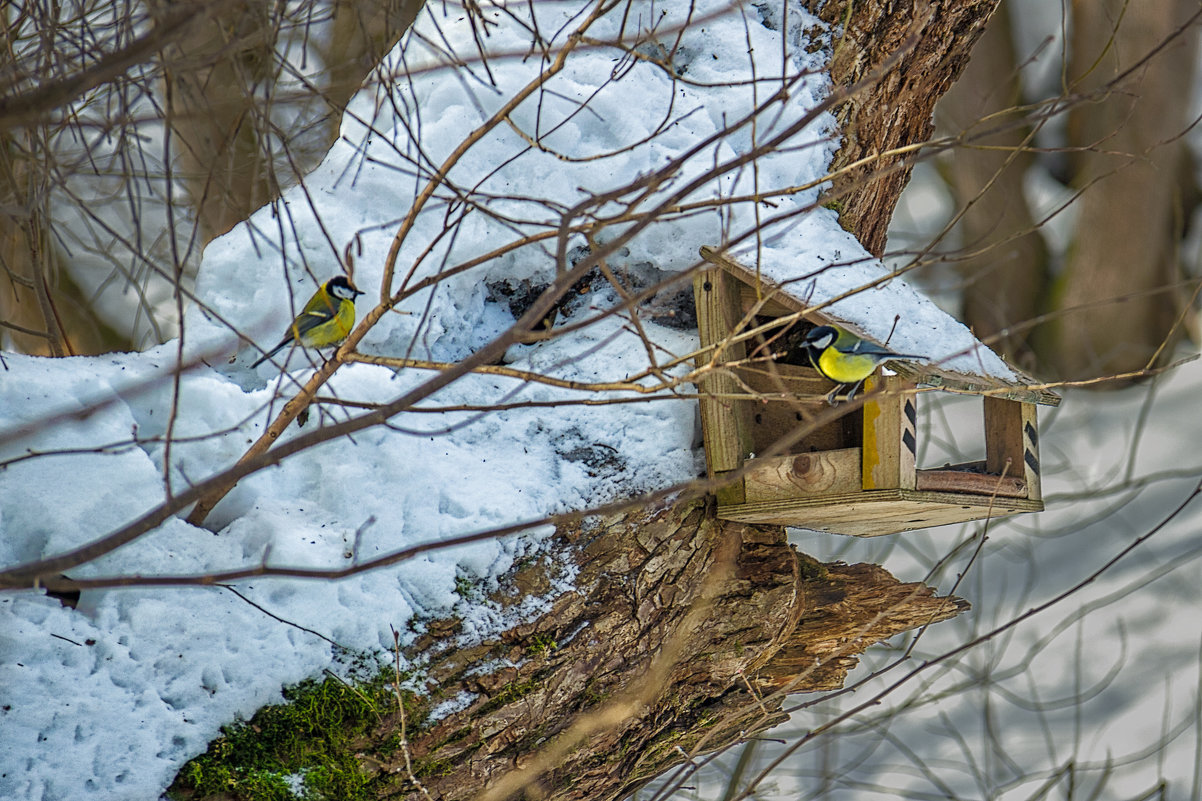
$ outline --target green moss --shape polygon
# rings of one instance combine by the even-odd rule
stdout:
[[[509,704],[529,694],[539,687],[539,681],[533,678],[527,680],[511,682],[503,687],[480,708],[479,714],[486,714]]]
[[[426,778],[436,778],[449,775],[454,771],[455,763],[450,760],[442,759],[429,759],[425,760],[419,760],[414,766],[414,776],[419,779]]]
[[[483,594],[478,579],[460,570],[456,573],[455,584],[456,593],[465,601],[474,602],[483,599]]]
[[[253,770],[237,773],[225,767],[216,767],[206,772],[203,778],[199,776],[199,767],[190,762],[177,780],[176,789],[194,776],[198,777],[197,789],[201,778],[206,782],[228,788],[236,788],[237,798],[252,798],[267,801],[291,801],[295,798],[288,783],[282,775],[271,771]],[[234,793],[234,789],[228,791]],[[195,790],[200,793],[200,789]]]
[[[343,753],[338,760],[316,766],[304,772],[304,784],[305,796],[327,799],[370,799],[373,794],[369,793],[371,778],[360,769],[358,764],[350,753]]]
[[[349,683],[332,676],[307,680],[284,690],[285,703],[261,708],[251,720],[226,726],[206,752],[185,764],[171,790],[176,797],[203,797],[221,794],[242,801],[282,801],[295,798],[286,776],[300,776],[302,799],[344,799],[352,801],[374,797],[371,786],[375,778],[362,770],[351,746],[395,709],[396,697],[391,685],[396,675],[386,667],[369,678]],[[421,720],[425,715],[416,701],[406,694],[406,711],[410,720]]]
[[[799,555],[798,562],[800,576],[807,581],[821,581],[826,580],[829,574],[825,566],[820,562],[804,555]]]
[[[610,691],[604,687],[602,682],[594,678],[589,680],[581,693],[581,698],[583,702],[583,706],[591,707],[601,703],[610,697]]]
[[[845,220],[843,216],[844,208],[844,204],[842,200],[834,199],[826,202],[822,203],[822,207],[835,212],[838,217],[839,224],[846,230],[851,231],[849,225]]]
[[[534,635],[527,647],[527,651],[531,656],[540,657],[545,657],[558,648],[558,644],[550,635],[541,633]]]

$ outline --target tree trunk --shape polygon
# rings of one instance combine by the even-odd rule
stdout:
[[[833,25],[844,27],[843,37],[837,39],[829,73],[837,86],[856,84],[904,45],[915,44],[881,81],[849,100],[837,113],[844,141],[832,167],[836,170],[867,161],[836,176],[831,193],[838,199],[841,223],[874,255],[882,256],[895,204],[910,177],[912,152],[892,153],[896,149],[928,141],[933,129],[932,114],[936,101],[946,92],[967,64],[972,48],[999,0],[961,0],[933,3],[922,0],[806,0],[811,11]],[[910,42],[917,20],[926,20],[917,31],[917,42]]]
[[[1167,360],[1191,309],[1190,291],[1180,285],[1183,277],[1178,253],[1189,211],[1183,201],[1182,185],[1190,173],[1183,133],[1190,124],[1188,111],[1198,28],[1173,36],[1197,9],[1196,3],[1178,0],[1130,6],[1122,0],[1074,3],[1071,73],[1077,92],[1106,91],[1104,98],[1079,106],[1070,117],[1069,142],[1075,149],[1073,183],[1082,189],[1074,238],[1055,297],[1055,317],[1039,334],[1040,358],[1065,379],[1087,379],[1141,370]],[[1115,86],[1108,85],[1129,69],[1133,71]],[[1117,387],[1127,382],[1110,381],[1102,386]]]
[[[543,799],[619,799],[689,757],[736,743],[786,719],[781,707],[786,694],[838,688],[864,648],[903,631],[952,617],[968,606],[957,598],[938,597],[922,584],[903,584],[876,565],[819,564],[789,547],[782,529],[720,522],[700,503],[590,521],[558,531],[547,556],[519,573],[495,601],[506,607],[549,591],[554,580],[572,567],[574,589],[554,597],[545,614],[468,650],[455,647],[455,623],[426,635],[412,651],[427,658],[429,682],[444,698],[471,692],[472,704],[409,738],[414,774],[434,799],[507,798],[524,789]],[[386,781],[379,789],[382,796],[422,799],[396,750],[381,756],[379,745],[398,733],[399,719],[388,719],[363,745],[363,764]],[[513,665],[478,674],[482,665]]]
[[[53,143],[56,126],[36,120],[26,127],[7,125],[0,128],[0,342],[6,341],[22,352],[39,355],[60,356],[100,353],[128,346],[128,341],[103,323],[90,307],[88,300],[65,272],[58,251],[50,200],[56,166]],[[19,38],[13,26],[0,25],[0,83],[8,87],[0,96],[19,97],[18,87],[27,88],[32,81],[24,72],[33,62],[47,75],[52,75],[54,58],[49,50],[31,55],[28,43]],[[39,20],[45,30],[54,28],[49,20]],[[54,42],[54,36],[47,35],[44,42]]]
[[[284,23],[277,16],[280,6],[266,0],[247,0],[230,5],[193,25],[187,35],[165,51],[163,59],[169,100],[169,123],[181,143],[177,152],[180,174],[191,193],[200,228],[202,244],[222,234],[267,203],[319,162],[336,138],[343,110],[370,72],[414,21],[425,0],[362,0],[332,6],[330,35],[313,43],[325,67],[315,78],[314,95],[300,97],[276,96],[281,71],[276,50]],[[316,137],[306,131],[290,138],[280,138],[275,117],[319,118]],[[176,5],[166,0],[155,0],[151,7],[162,17],[172,13]]]
[[[1021,101],[1021,87],[1011,34],[1009,7],[1003,4],[992,18],[965,71],[937,107],[941,126],[949,136],[968,135],[972,142],[951,152],[945,172],[958,209],[963,209],[959,229],[962,252],[955,266],[964,279],[962,319],[977,335],[1018,366],[1028,370],[1036,367],[1028,341],[1029,329],[1020,325],[1040,314],[1049,282],[1048,251],[1024,196],[1023,179],[1033,159],[1029,151],[1031,130],[1013,118]],[[1004,128],[987,138],[980,138],[980,129]]]

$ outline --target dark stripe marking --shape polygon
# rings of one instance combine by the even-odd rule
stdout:
[[[1039,461],[1035,454],[1029,450],[1025,450],[1024,460],[1030,469],[1037,474],[1039,473]]]
[[[913,432],[909,430],[906,430],[903,435],[902,439],[903,443],[907,448],[910,454],[913,455],[916,453],[916,440]]]

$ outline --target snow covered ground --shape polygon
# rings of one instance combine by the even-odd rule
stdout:
[[[179,342],[136,354],[54,360],[0,353],[0,567],[21,564],[91,542],[163,502],[165,492],[211,476],[236,460],[308,373],[311,354],[292,354],[287,379],[269,364],[249,370],[258,353],[233,331],[269,346],[316,284],[334,274],[345,246],[353,252],[362,315],[379,295],[384,258],[427,173],[545,65],[530,49],[531,11],[553,54],[582,19],[583,2],[487,7],[489,65],[449,68],[444,41],[464,56],[476,52],[470,28],[455,6],[430,4],[417,25],[423,40],[391,55],[390,70],[414,76],[356,97],[343,125],[343,137],[307,184],[208,247],[195,291],[205,307],[185,317],[184,359],[205,354],[208,364],[183,375],[177,399],[169,376]],[[538,546],[538,533],[431,553],[400,565],[336,582],[259,579],[236,584],[261,610],[221,587],[87,591],[76,611],[34,592],[0,593],[0,799],[153,799],[226,722],[279,699],[280,687],[329,668],[343,651],[387,651],[393,626],[409,637],[426,620],[456,613],[475,637],[513,622],[456,594],[457,578],[487,585]],[[198,530],[176,517],[127,547],[69,572],[74,576],[203,572],[259,564],[338,567],[417,543],[524,521],[690,480],[702,470],[694,401],[669,398],[630,404],[401,415],[393,423],[315,448],[241,482]],[[690,151],[795,76],[787,103],[770,105],[758,118],[755,142],[796,123],[823,97],[822,54],[802,32],[822,30],[794,6],[787,21],[710,0],[691,5],[640,3],[596,22],[588,35],[600,41],[640,38],[638,54],[673,54],[670,71],[611,46],[580,47],[546,85],[467,151],[448,177],[472,202],[443,189],[429,203],[400,250],[397,270],[420,278],[557,225],[560,209],[633,180]],[[363,342],[362,352],[453,362],[474,352],[514,321],[502,287],[546,283],[554,278],[553,245],[531,244],[445,280],[384,317]],[[813,188],[772,198],[767,252],[792,254],[797,277],[816,272],[815,301],[879,277],[880,269],[824,208],[797,216],[818,194]],[[1018,583],[1034,559],[1085,568],[1138,530],[1142,504],[1163,508],[1180,488],[1166,481],[1114,514],[1128,523],[1091,534],[1047,537],[1062,525],[1057,511],[998,527],[987,564],[1007,566]],[[699,245],[740,237],[757,223],[751,203],[730,203],[654,223],[608,261],[615,272],[649,285],[694,265]],[[511,349],[511,366],[580,381],[619,380],[648,369],[648,353],[630,325],[613,315],[542,344]],[[1100,458],[1123,454],[1134,392],[1103,400],[1070,398],[1044,438],[1045,461],[1092,466],[1079,485],[1051,484],[1051,495],[1107,481]],[[699,201],[803,185],[823,175],[833,147],[825,114],[794,136],[787,151],[703,184],[689,199]],[[969,334],[916,295],[884,309],[873,295],[883,339],[901,313],[892,346],[936,356],[965,351]],[[439,406],[563,400],[580,395],[494,376],[473,374],[440,391],[428,403]],[[430,374],[350,364],[321,393],[367,403],[391,401]],[[918,579],[909,551],[941,551],[957,534],[947,529],[884,543],[807,539],[806,549],[881,556],[904,578]],[[746,128],[699,149],[643,207],[754,145]],[[1145,436],[1140,457],[1150,464],[1189,464],[1196,447],[1188,432],[1158,429],[1165,437]],[[643,327],[662,363],[696,348],[696,331],[649,323]],[[1195,369],[1166,380],[1158,420],[1185,406],[1202,378]],[[596,284],[566,312],[572,324],[619,300],[611,288]],[[1131,610],[1142,636],[1184,624],[1149,602]],[[1178,588],[1182,608],[1197,602],[1197,564]],[[955,639],[981,620],[972,616],[931,633]],[[960,588],[981,610],[994,604],[983,584]],[[325,405],[308,426],[356,413]],[[1191,655],[1200,637],[1196,624],[1179,633]],[[690,8],[695,20],[674,49],[677,28]],[[606,471],[589,468],[601,452],[617,460]],[[112,401],[86,415],[46,418]],[[598,234],[602,244],[623,230],[613,224]],[[1113,632],[1100,632],[1097,648],[1113,647]],[[782,63],[781,27],[790,51]]]
[[[180,343],[174,341],[142,353],[56,360],[3,353],[0,368],[0,566],[18,565],[90,543],[162,503],[166,494],[232,465],[307,373],[310,354],[292,353],[288,378],[270,364],[248,369],[257,354],[235,331],[269,346],[316,284],[337,272],[343,248],[354,252],[362,315],[377,297],[387,250],[425,175],[546,64],[528,53],[534,24],[555,52],[583,19],[581,2],[540,2],[533,8],[487,7],[489,64],[453,68],[442,46],[473,55],[472,30],[457,7],[429,5],[406,48],[389,59],[397,81],[364,91],[351,105],[339,144],[306,183],[208,248],[184,330],[184,360],[203,355],[208,363],[183,375],[176,395],[170,375]],[[426,618],[463,615],[469,637],[513,623],[456,595],[457,578],[487,586],[539,544],[535,533],[436,552],[390,568],[336,582],[241,581],[236,588],[262,610],[220,587],[88,591],[75,611],[33,591],[0,594],[0,799],[155,799],[186,759],[202,751],[221,725],[278,699],[280,688],[331,666],[340,652],[389,650],[394,626],[410,639]],[[174,517],[138,541],[68,573],[75,577],[198,573],[258,564],[336,568],[416,543],[507,525],[689,480],[701,471],[694,402],[670,397],[628,405],[402,415],[394,424],[322,446],[242,481],[199,530]],[[781,38],[756,15],[711,0],[693,12],[710,20],[685,34],[669,71],[610,46],[581,47],[558,74],[469,150],[448,177],[472,202],[442,189],[419,216],[399,255],[399,275],[414,267],[417,279],[558,223],[558,210],[585,195],[616,188],[686,152],[752,108],[748,46],[756,49],[757,75],[771,90],[795,77],[789,101],[764,112],[756,134],[763,137],[800,119],[825,91],[820,54],[805,53],[800,11],[788,21],[793,54],[782,63]],[[363,344],[362,351],[453,362],[478,349],[515,319],[504,290],[554,278],[551,249],[532,244],[446,280],[382,319]],[[648,353],[629,325],[614,315],[545,344],[512,349],[512,366],[582,381],[619,380],[648,368]],[[658,222],[609,261],[629,281],[655,282],[694,263],[699,245],[719,241],[724,219],[714,211]],[[594,23],[588,35],[666,54],[687,11],[636,2],[629,17],[616,13]],[[831,152],[825,117],[798,135],[799,151],[760,162],[760,187],[790,187],[820,178]],[[354,365],[343,368],[321,393],[367,403],[390,400],[427,379],[429,372]],[[569,392],[478,374],[456,382],[428,401],[439,406],[568,399]],[[789,223],[806,234],[815,252],[864,256],[827,210]],[[745,129],[701,149],[659,195],[751,145]],[[649,324],[645,328],[662,362],[696,348],[696,332]],[[754,184],[749,171],[714,178],[690,200],[748,191]],[[568,309],[574,323],[618,300],[612,289],[599,285]],[[750,207],[728,207],[726,221],[740,231],[753,223]],[[353,412],[328,406],[315,413],[309,428]],[[795,210],[816,198],[815,188],[780,201]],[[879,266],[860,263],[855,274],[876,277]]]

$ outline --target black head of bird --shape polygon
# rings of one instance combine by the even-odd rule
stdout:
[[[327,292],[334,297],[340,299],[348,299],[353,302],[359,295],[366,294],[362,291],[357,289],[351,281],[345,276],[340,275],[328,280],[324,286]]]

